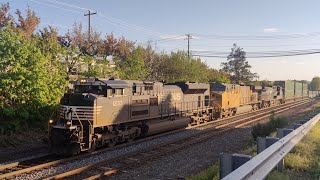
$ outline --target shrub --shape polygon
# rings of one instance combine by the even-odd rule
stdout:
[[[289,124],[287,118],[283,117],[275,117],[274,113],[273,113],[270,118],[270,120],[269,122],[265,124],[261,124],[259,123],[255,126],[252,129],[251,133],[254,140],[258,139],[256,138],[259,137],[264,137],[269,136],[272,132],[276,131],[277,128],[282,128]]]

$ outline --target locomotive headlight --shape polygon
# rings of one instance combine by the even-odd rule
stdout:
[[[49,124],[52,124],[54,122],[51,118],[49,121]]]

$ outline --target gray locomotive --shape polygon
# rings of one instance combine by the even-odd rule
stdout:
[[[50,139],[52,151],[58,154],[68,154],[75,155],[82,151],[93,150],[97,147],[106,145],[112,146],[120,142],[131,141],[136,138],[177,128],[186,126],[190,123],[211,120],[213,117],[213,110],[209,100],[210,95],[209,88],[209,84],[195,83],[178,83],[165,85],[159,82],[135,81],[125,80],[85,79],[76,84],[74,93],[68,93],[61,99],[60,118],[56,124],[51,127],[50,135]]]

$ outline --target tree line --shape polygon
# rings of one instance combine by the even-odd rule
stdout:
[[[246,59],[246,52],[234,43],[226,62],[221,63],[222,69],[218,70],[210,67],[199,58],[191,57],[184,51],[173,52],[168,53],[157,49],[156,44],[151,43],[141,44],[123,37],[117,37],[112,33],[104,34],[94,29],[90,29],[91,35],[84,29],[81,23],[75,23],[67,33],[59,34],[57,29],[52,26],[39,28],[40,19],[35,12],[28,8],[24,17],[18,8],[13,15],[9,13],[10,5],[7,3],[0,6],[0,134],[14,131],[22,127],[44,127],[49,118],[57,118],[57,110],[60,99],[69,88],[69,84],[76,73],[77,78],[89,77],[94,78],[115,78],[135,80],[143,80],[162,81],[170,83],[181,81],[201,82],[206,83],[210,82],[255,84],[262,85],[270,85],[270,81],[251,81],[258,76],[250,71],[251,67]]]
[[[100,77],[107,78],[111,77],[123,79],[142,80],[150,80],[170,82],[183,81],[206,82],[230,82],[230,75],[220,70],[211,68],[199,58],[188,57],[187,53],[182,51],[167,53],[158,50],[153,44],[139,45],[137,42],[129,40],[124,37],[115,37],[112,33],[104,35],[96,30],[91,30],[90,41],[88,38],[88,33],[84,31],[81,23],[75,23],[72,29],[63,35],[59,34],[56,28],[51,26],[39,28],[40,19],[35,12],[28,8],[24,17],[20,9],[16,10],[15,14],[9,14],[10,4],[1,4],[0,11],[0,129],[0,134],[14,131],[22,127],[45,127],[49,118],[54,118],[59,102],[59,100],[68,89],[69,78],[75,68],[81,68],[78,64],[85,64],[87,68],[78,72],[78,77]],[[115,68],[110,66],[111,62],[115,64]]]

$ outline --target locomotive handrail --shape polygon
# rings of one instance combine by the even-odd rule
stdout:
[[[264,179],[274,168],[284,157],[285,155],[289,153],[292,148],[297,144],[320,119],[320,113],[287,135],[257,155],[235,170],[231,173],[224,177],[223,180],[246,179],[250,179],[254,180],[259,179]]]
[[[85,111],[84,113],[84,117],[85,116],[87,121],[89,122],[90,126],[92,126],[91,122],[90,121],[86,115]]]
[[[83,139],[83,125],[76,111],[74,111],[77,117],[77,119],[79,122],[81,126],[81,131],[80,134],[81,132],[80,136],[81,134],[80,138]]]

